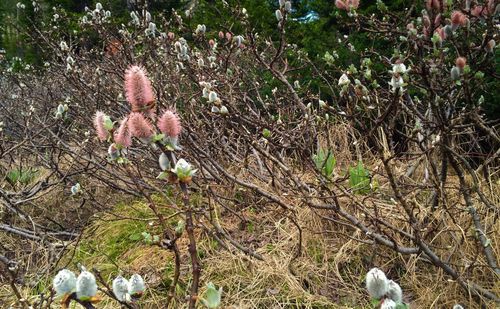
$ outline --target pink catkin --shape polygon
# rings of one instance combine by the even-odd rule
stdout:
[[[495,0],[488,0],[487,4],[488,14],[494,14],[495,12]]]
[[[428,15],[424,15],[423,18],[424,27],[429,28],[431,25],[430,19]]]
[[[451,15],[451,17],[452,25],[463,26],[465,26],[467,22],[467,18],[462,12],[458,11],[454,11]]]
[[[440,11],[441,6],[439,0],[427,0],[426,3],[426,7],[428,11],[429,11],[433,10]]]
[[[434,25],[438,25],[441,24],[441,14],[439,14],[435,17],[434,21]]]
[[[358,0],[336,0],[335,3],[336,7],[341,10],[345,10],[347,11],[351,9],[349,8],[357,9],[359,6],[360,1]]]
[[[350,6],[355,9],[357,9],[359,7],[360,1],[361,0],[350,0],[349,3],[350,1]]]
[[[105,115],[102,111],[97,111],[94,118],[94,126],[98,137],[101,142],[106,140],[108,137],[109,132],[105,129],[104,124],[104,119]]]
[[[432,0],[427,0],[426,3],[426,8],[429,12],[432,8]]]
[[[439,27],[434,31],[437,32],[439,36],[441,41],[444,41],[446,38],[446,34],[443,28],[441,27]]]
[[[145,118],[143,114],[135,112],[131,113],[127,122],[129,130],[131,135],[138,138],[148,138],[152,136],[154,132],[154,129],[151,123]]]
[[[140,112],[138,111],[148,112],[154,107],[155,99],[152,88],[151,83],[142,67],[134,65],[127,69],[125,75],[125,87],[126,97],[129,103],[131,104],[133,112]]]
[[[128,118],[126,118],[121,121],[121,124],[117,131],[116,131],[114,135],[114,139],[115,143],[120,145],[126,148],[131,146],[132,142],[130,131],[128,127]]]
[[[435,9],[438,11],[442,10],[441,9],[441,4],[439,0],[433,0],[432,3],[433,1],[432,5],[434,8]]]
[[[488,10],[482,6],[478,5],[480,6],[475,6],[471,11],[471,15],[476,16],[474,17],[479,17],[484,16],[485,18],[488,14]]]
[[[457,67],[462,70],[463,70],[466,64],[466,58],[462,57],[458,57],[455,62]]]
[[[170,110],[166,110],[160,118],[157,125],[161,132],[170,137],[175,138],[179,135],[182,129],[178,115],[174,112]]]

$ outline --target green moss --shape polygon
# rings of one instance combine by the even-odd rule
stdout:
[[[123,265],[132,262],[133,256],[129,254],[125,259],[124,254],[143,245],[142,232],[147,231],[152,232],[145,219],[152,217],[151,212],[145,203],[136,202],[129,205],[123,203],[118,205],[113,209],[112,214],[107,215],[94,222],[91,227],[85,233],[83,239],[75,249],[72,264],[80,263],[88,268],[92,267],[96,267],[106,275],[116,270],[118,265]]]

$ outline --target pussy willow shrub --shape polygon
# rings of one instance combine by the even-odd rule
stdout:
[[[69,153],[82,152],[81,163],[92,170],[92,178],[121,191],[147,199],[164,231],[158,244],[174,253],[177,271],[181,262],[176,240],[185,232],[163,222],[150,194],[156,193],[171,201],[181,220],[193,220],[185,233],[189,234],[193,278],[189,297],[190,307],[195,304],[200,267],[196,257],[196,239],[192,229],[204,230],[227,248],[235,248],[257,259],[266,259],[253,248],[244,246],[230,236],[219,208],[246,218],[231,201],[234,197],[215,188],[224,187],[247,193],[248,204],[262,199],[269,202],[256,205],[275,211],[277,219],[286,218],[295,224],[299,232],[296,247],[296,256],[302,255],[302,227],[296,217],[298,207],[309,207],[324,220],[336,226],[339,235],[352,234],[355,240],[373,245],[376,253],[382,250],[404,257],[418,257],[419,263],[437,268],[479,303],[500,300],[494,289],[499,270],[494,250],[498,245],[494,232],[498,211],[490,185],[498,179],[499,136],[496,123],[483,119],[482,108],[486,99],[498,86],[495,58],[498,39],[498,8],[493,1],[439,1],[418,1],[402,12],[389,12],[382,1],[378,1],[378,13],[367,16],[357,13],[358,1],[336,1],[341,21],[351,33],[363,33],[373,42],[384,43],[387,49],[356,48],[348,35],[338,36],[340,44],[348,45],[356,60],[350,66],[338,65],[334,51],[325,58],[325,66],[310,61],[308,55],[286,41],[291,4],[283,2],[275,13],[276,33],[273,39],[260,36],[246,18],[253,11],[229,0],[222,6],[238,21],[212,29],[191,22],[190,16],[196,6],[167,20],[144,11],[133,11],[129,23],[117,26],[112,23],[113,13],[103,8],[92,8],[78,21],[68,19],[64,12],[55,11],[57,18],[30,34],[44,52],[54,57],[39,74],[48,79],[47,87],[69,102],[58,111],[58,102],[41,98],[33,101],[34,110],[57,115],[58,131],[48,140]],[[144,66],[153,90],[142,98],[146,104],[135,106],[135,96],[124,95],[123,78],[132,65]],[[174,152],[198,169],[189,189],[186,182],[177,182]],[[175,110],[182,122],[183,130],[169,137],[158,121],[165,110]],[[101,111],[99,137],[110,144],[109,153],[90,132],[96,111]],[[348,149],[340,149],[334,133],[340,126],[347,127]],[[351,154],[342,160],[325,159],[323,165],[318,164],[319,153],[338,155],[345,152]],[[312,76],[322,93],[300,81],[305,71]],[[208,204],[191,205],[188,193],[193,192],[205,198]],[[344,176],[349,166],[357,166],[357,183]],[[164,191],[170,187],[180,187],[180,203]],[[70,22],[78,22],[82,29],[68,34],[63,26]],[[126,118],[142,128],[130,129],[132,140],[123,126]],[[177,297],[174,292],[179,273],[175,271],[170,297]],[[370,183],[361,190],[355,185],[368,178]]]

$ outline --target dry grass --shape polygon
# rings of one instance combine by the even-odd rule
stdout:
[[[227,212],[220,214],[224,228],[236,239],[245,245],[253,248],[264,257],[264,261],[258,261],[235,250],[228,252],[206,234],[198,234],[199,248],[202,266],[202,294],[206,283],[210,281],[223,288],[223,308],[365,308],[370,306],[368,297],[364,287],[364,275],[371,267],[376,266],[382,269],[402,286],[406,300],[414,308],[450,308],[457,303],[465,304],[469,308],[479,308],[472,298],[465,295],[460,287],[440,270],[416,256],[403,256],[383,247],[357,242],[355,238],[364,239],[364,235],[346,226],[335,224],[322,218],[327,212],[313,211],[290,198],[289,202],[303,231],[301,256],[296,257],[298,246],[298,230],[290,220],[280,215],[279,210],[272,207],[260,205],[252,198],[253,207],[246,207],[240,210],[247,221],[242,227],[241,221]],[[157,247],[145,244],[135,236],[145,230],[153,234],[158,230],[149,224],[152,220],[152,215],[144,203],[135,202],[116,206],[112,211],[95,215],[91,225],[85,229],[81,242],[72,245],[56,268],[67,267],[75,270],[77,261],[87,266],[96,266],[109,281],[121,270],[126,275],[136,272],[143,274],[150,288],[141,303],[141,308],[162,308],[169,285],[173,266],[172,254]],[[453,217],[446,211],[440,210],[433,213],[433,220],[444,226],[433,243],[440,255],[449,257],[451,264],[474,260],[477,249],[469,217],[466,212],[457,211]],[[362,199],[366,206],[378,208],[391,224],[398,225],[402,218],[392,202],[378,195]],[[182,309],[185,304],[182,297],[190,283],[189,256],[187,252],[187,241],[181,238],[179,243],[183,256],[182,280],[179,285],[177,302],[173,307]],[[467,265],[462,265],[458,267],[487,289],[500,292],[500,282],[490,272],[476,267],[473,273],[467,273]],[[47,289],[50,284],[49,275],[41,278],[29,274],[25,283],[36,282],[36,288],[25,287],[22,292],[30,300],[36,299],[36,294]],[[484,223],[488,231],[496,256],[500,256],[500,235],[493,232],[500,230],[498,220],[491,214]],[[3,308],[14,304],[10,289],[4,285],[0,290]],[[464,208],[461,197],[449,195],[449,204],[459,209]],[[500,197],[494,194],[500,189],[500,184],[493,184],[489,196],[498,206]],[[115,302],[105,298],[99,308],[119,308]],[[36,265],[48,265],[47,261],[34,254],[33,259],[27,262]],[[463,247],[457,252],[451,244],[456,244],[458,238],[463,240]],[[457,186],[457,180],[450,175],[450,190]],[[380,188],[382,192],[387,189],[387,183],[380,179]],[[224,188],[224,195],[233,196],[237,193]],[[415,203],[423,203],[426,198],[414,196]],[[401,164],[398,172],[404,173],[405,165]],[[478,211],[484,210],[478,203]],[[352,207],[353,215],[358,211]],[[50,255],[44,252],[43,257]]]

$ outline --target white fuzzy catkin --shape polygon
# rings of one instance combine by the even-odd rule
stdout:
[[[402,303],[402,291],[401,287],[397,283],[392,280],[390,280],[388,286],[387,296],[395,302],[398,303]]]
[[[377,268],[373,268],[367,273],[366,280],[366,287],[369,293],[372,298],[379,299],[383,297],[387,293],[388,289],[388,280],[384,272]]]
[[[129,279],[128,284],[128,294],[132,295],[132,296],[136,295],[140,295],[144,292],[145,288],[145,284],[141,276],[137,274],[135,274]]]
[[[97,291],[97,286],[95,276],[91,273],[87,271],[82,271],[78,277],[76,283],[76,288],[77,298],[81,300],[87,300],[92,297],[96,295]]]
[[[112,289],[114,294],[119,301],[126,301],[128,292],[128,280],[122,277],[123,276],[118,276],[113,280],[112,285]]]
[[[280,21],[283,19],[283,14],[282,16],[281,10],[276,10],[275,13],[277,20]]]
[[[350,81],[347,75],[345,73],[339,78],[338,85],[341,86],[347,85],[351,82]]]
[[[210,91],[209,94],[209,102],[211,103],[216,101],[218,97],[216,92],[212,91]]]
[[[226,115],[230,113],[229,112],[226,106],[221,106],[220,111],[220,112],[222,115]]]
[[[170,165],[169,159],[165,153],[162,153],[159,158],[159,162],[160,168],[164,171],[168,169],[169,169]]]
[[[451,75],[451,79],[454,80],[458,80],[460,77],[460,72],[458,67],[454,66],[451,70],[450,75]]]
[[[286,1],[284,5],[284,7],[287,12],[291,12],[292,6],[291,1]]]
[[[59,296],[71,293],[75,290],[76,286],[76,278],[75,274],[71,271],[66,269],[62,269],[54,278],[53,283],[54,290],[55,290],[57,295]]]

